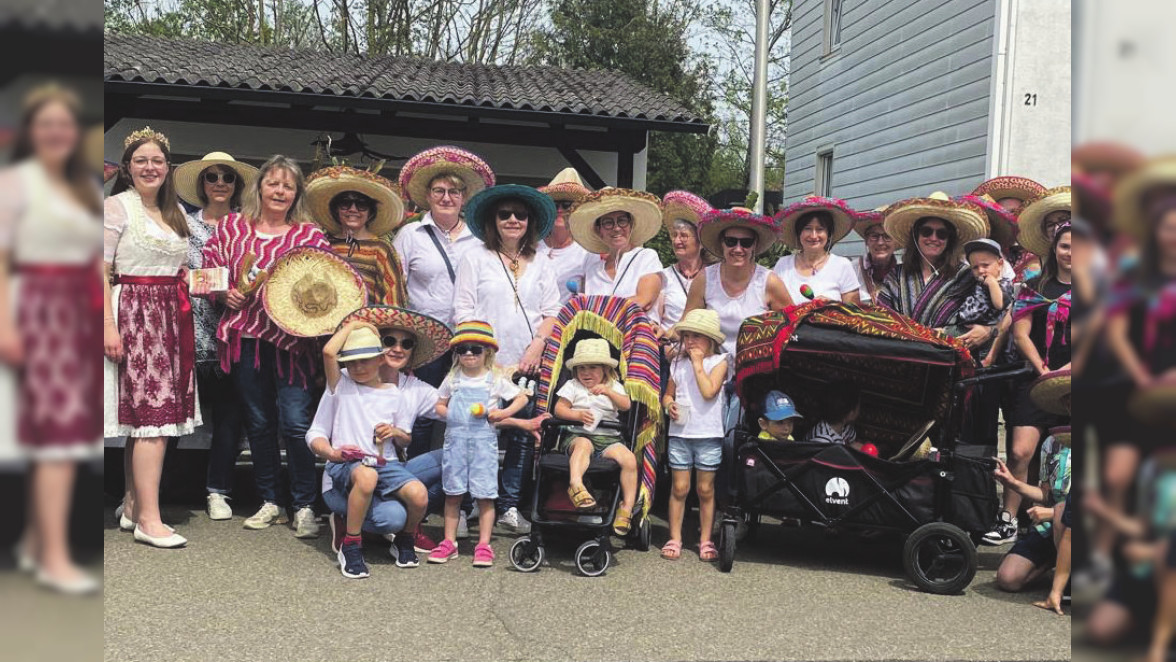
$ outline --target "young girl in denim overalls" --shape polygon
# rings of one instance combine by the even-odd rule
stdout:
[[[470,321],[459,324],[450,345],[453,350],[453,368],[439,388],[436,412],[447,420],[442,459],[442,486],[445,492],[444,525],[445,539],[429,555],[428,562],[443,563],[458,556],[456,537],[461,501],[467,492],[476,500],[479,508],[479,540],[474,552],[473,566],[488,567],[493,564],[494,554],[489,543],[495,520],[494,501],[497,497],[498,450],[497,433],[493,425],[511,416],[525,406],[528,396],[507,378],[495,373],[494,354],[498,347],[492,328],[486,322]],[[497,408],[504,399],[511,403],[504,409]]]

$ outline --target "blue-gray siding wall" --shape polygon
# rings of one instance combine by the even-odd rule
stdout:
[[[968,192],[983,180],[985,172],[996,0],[844,0],[841,48],[822,59],[824,0],[795,0],[784,201],[793,202],[813,193],[817,150],[833,146],[832,193],[859,209],[870,209],[902,199],[942,190],[954,195]],[[836,252],[853,255],[861,250],[854,234]]]

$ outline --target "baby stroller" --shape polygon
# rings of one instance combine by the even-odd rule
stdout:
[[[633,404],[614,428],[620,431],[623,440],[638,459],[639,484],[629,540],[638,550],[647,551],[651,542],[648,511],[653,499],[656,463],[661,427],[659,349],[651,324],[640,307],[623,298],[600,296],[574,296],[562,309],[544,351],[536,397],[536,412],[553,412],[557,392],[566,380],[573,378],[572,371],[564,368],[564,358],[573,356],[576,343],[587,338],[604,338],[610,345],[613,357],[619,360],[618,373]],[[535,455],[533,496],[530,516],[532,527],[530,535],[516,540],[508,555],[513,566],[524,573],[538,570],[545,558],[545,538],[548,534],[577,535],[588,539],[575,551],[575,565],[586,577],[603,575],[612,560],[611,526],[621,499],[620,468],[612,459],[593,458],[585,475],[585,483],[598,505],[595,509],[577,510],[568,497],[569,456],[557,447],[562,430],[580,423],[551,418],[543,423],[541,447]]]
[[[902,558],[907,576],[922,590],[938,594],[960,593],[975,576],[978,561],[975,543],[994,520],[999,506],[993,474],[995,446],[959,444],[966,399],[974,385],[1025,375],[1025,365],[978,371],[963,345],[883,308],[863,309],[837,302],[817,301],[745,320],[740,330],[736,362],[736,388],[742,404],[738,425],[726,438],[732,461],[724,467],[729,486],[719,535],[720,569],[729,573],[734,561],[737,525],[743,520],[752,538],[763,514],[796,521],[803,525],[859,532],[891,532],[906,536]],[[842,445],[758,440],[758,422],[765,393],[777,388],[792,396],[804,418],[797,428],[815,425],[820,395],[829,382],[848,380],[861,389],[861,410],[856,425],[858,441],[872,443],[879,451],[876,457]],[[793,438],[803,440],[806,429],[796,429]]]

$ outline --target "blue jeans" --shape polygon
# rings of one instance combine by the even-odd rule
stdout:
[[[209,493],[230,494],[244,421],[243,406],[231,376],[221,373],[218,367],[202,366],[198,374],[200,397],[208,406],[212,431],[206,481],[206,488]]]
[[[412,440],[406,451],[407,457],[412,458],[422,455],[431,451],[433,427],[436,422],[432,419],[421,417],[414,423],[411,433]],[[412,375],[437,389],[452,367],[452,352],[447,352],[439,358],[414,370]]]
[[[444,501],[441,477],[441,456],[442,450],[438,449],[409,460],[405,468],[424,484],[428,493],[427,513],[437,513],[442,510]],[[385,498],[374,494],[371,505],[362,527],[363,531],[377,535],[393,534],[403,531],[406,522],[407,514],[403,504],[395,498]],[[323,493],[323,500],[331,511],[346,518],[348,494],[333,488]]]
[[[265,501],[285,506],[285,499],[277,496],[281,463],[279,435],[285,444],[293,507],[298,508],[313,506],[317,495],[315,459],[304,439],[316,401],[309,385],[302,385],[299,378],[290,379],[289,355],[268,342],[242,338],[240,362],[232,366],[232,376],[244,406],[246,429],[248,435],[256,484],[259,496]],[[280,361],[286,375],[277,374]]]
[[[501,514],[513,507],[522,510],[521,505],[525,502],[527,493],[524,489],[530,482],[531,472],[534,456],[534,439],[529,432],[515,428],[506,428],[501,434],[506,446],[506,451],[503,465],[500,475],[501,486],[497,503],[497,510]],[[533,400],[516,414],[516,418],[526,419],[534,417],[534,405]]]

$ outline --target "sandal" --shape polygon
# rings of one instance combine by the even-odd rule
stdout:
[[[708,541],[699,544],[699,557],[701,561],[708,562],[712,562],[718,559],[718,552],[715,545],[712,541]]]
[[[682,547],[682,542],[675,540],[669,540],[661,549],[661,557],[668,560],[676,560],[680,558]]]
[[[567,491],[569,497],[575,507],[580,510],[590,509],[596,506],[597,502],[588,491],[582,486],[578,487],[570,486]]]
[[[613,524],[613,530],[616,535],[621,537],[625,536],[630,532],[631,528],[632,512],[624,507],[619,507],[615,516]]]

